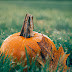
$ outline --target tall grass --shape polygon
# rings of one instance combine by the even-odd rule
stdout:
[[[62,64],[58,62],[57,68],[55,69],[52,68],[54,67],[50,67],[50,60],[51,60],[48,56],[46,59],[46,63],[44,63],[44,66],[40,65],[37,60],[38,56],[38,55],[34,58],[36,59],[32,58],[31,62],[30,59],[30,58],[27,52],[26,48],[25,47],[26,57],[26,61],[25,59],[23,60],[22,58],[21,61],[18,61],[11,56],[9,56],[7,55],[6,57],[5,53],[2,53],[0,57],[0,72],[59,72],[57,71],[62,72],[63,72],[64,66],[60,65]],[[25,65],[24,60],[26,63]],[[68,72],[69,70],[69,69],[67,70]],[[60,62],[60,59],[59,60]],[[70,69],[70,70],[71,70],[72,69]]]

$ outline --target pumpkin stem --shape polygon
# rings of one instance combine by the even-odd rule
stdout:
[[[25,18],[21,31],[20,36],[22,36],[26,38],[29,38],[34,36],[33,31],[34,27],[33,22],[33,16],[29,14],[26,14]]]

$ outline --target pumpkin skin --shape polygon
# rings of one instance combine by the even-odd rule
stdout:
[[[20,35],[20,32],[14,34],[5,39],[1,47],[1,52],[5,52],[6,51],[6,55],[8,54],[8,55],[13,55],[14,56],[14,59],[16,57],[19,60],[21,58],[21,56],[23,56],[23,58],[25,58],[25,46],[29,55],[31,56],[31,49],[30,48],[32,48],[37,53],[39,52],[40,53],[41,48],[39,47],[39,45],[37,44],[37,42],[40,42],[42,39],[43,36],[41,33],[38,33],[38,32],[34,32],[34,37],[31,37],[31,38],[27,38],[18,35]],[[52,47],[53,47],[52,49],[56,50],[56,48],[53,42],[51,41],[52,40],[44,35],[49,41],[52,44]],[[29,47],[31,47],[29,48]]]

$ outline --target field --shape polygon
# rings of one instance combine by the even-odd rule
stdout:
[[[1,45],[5,38],[6,38],[10,35],[14,33],[22,31],[21,30],[21,28],[23,24],[24,18],[26,13],[29,13],[33,15],[34,23],[34,31],[36,31],[40,33],[44,34],[50,37],[53,41],[56,46],[57,50],[61,44],[62,46],[63,47],[65,52],[68,54],[70,53],[70,55],[67,60],[67,65],[70,66],[72,65],[71,59],[72,59],[71,55],[72,57],[72,2],[30,2],[32,1],[28,2],[30,1],[25,2],[19,1],[18,2],[14,1],[13,3],[13,1],[7,2],[9,1],[4,2],[6,1],[1,2],[3,1],[0,1],[0,47]]]

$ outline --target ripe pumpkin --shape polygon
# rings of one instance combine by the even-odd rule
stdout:
[[[33,31],[34,26],[33,23],[33,16],[29,14],[26,14],[25,18],[21,32],[19,32],[9,36],[9,37],[5,39],[1,47],[1,54],[2,52],[5,53],[6,56],[8,53],[9,57],[11,55],[15,58],[16,57],[18,61],[19,61],[22,56],[24,60],[26,56],[25,51],[25,46],[27,50],[27,52],[30,56],[31,57],[35,57],[37,54],[38,52],[39,56],[40,57],[44,60],[45,63],[45,59],[48,54],[52,59],[52,61],[50,61],[50,65],[55,67],[56,69],[58,61],[60,56],[60,54],[62,58],[64,54],[63,48],[61,47],[60,46],[59,50],[57,50],[54,44],[50,38],[45,35],[42,34],[37,32]],[[66,60],[69,55],[68,53],[67,56],[66,54],[63,60],[63,64],[65,67],[66,70],[66,63],[65,65],[66,61]],[[44,63],[39,59],[37,59],[39,63],[43,65],[44,67]]]

